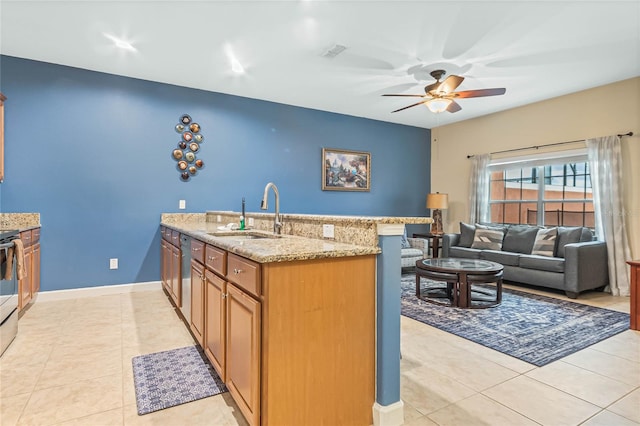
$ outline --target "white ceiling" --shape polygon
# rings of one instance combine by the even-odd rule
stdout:
[[[640,75],[640,0],[612,1],[184,1],[58,1],[0,0],[0,50],[2,54],[195,88],[425,128],[431,128],[634,77]],[[467,78],[457,90],[506,87],[506,94],[502,96],[459,100],[461,112],[433,114],[421,105],[392,115],[392,111],[415,102],[413,98],[380,97],[384,93],[423,93],[423,86],[433,81],[427,72],[440,68]],[[125,39],[136,48],[136,53],[116,48],[104,33]],[[337,42],[348,48],[332,60],[321,55]],[[243,76],[230,71],[229,51],[246,68]]]

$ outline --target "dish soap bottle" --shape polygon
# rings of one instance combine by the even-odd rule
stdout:
[[[243,196],[242,201],[242,213],[240,217],[240,230],[244,230],[245,228],[245,199]]]

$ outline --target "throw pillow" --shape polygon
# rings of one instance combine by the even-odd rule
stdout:
[[[401,249],[411,248],[409,241],[408,243],[406,228],[405,228],[402,236],[401,243]]]
[[[564,249],[566,244],[575,243],[580,242],[582,233],[582,227],[559,227],[557,235],[557,243],[556,252],[555,256],[565,258],[565,251]]]
[[[458,244],[459,248],[460,247],[470,248],[473,243],[474,239],[475,229],[476,229],[474,225],[463,223],[465,222],[460,222],[460,236]]]
[[[472,242],[471,248],[478,249],[501,250],[503,237],[504,237],[504,231],[500,229],[492,228],[487,227],[482,225],[477,225],[475,230],[473,244]]]
[[[502,250],[516,253],[531,254],[536,238],[537,233],[539,228],[534,226],[524,225],[511,225],[508,229],[505,235],[502,247]]]
[[[538,230],[533,248],[531,254],[536,255],[552,257],[554,256],[554,252],[556,240],[557,232],[557,228],[550,228],[546,229],[542,229]]]

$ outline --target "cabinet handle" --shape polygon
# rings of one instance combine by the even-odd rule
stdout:
[[[192,248],[192,251],[196,252],[200,250],[200,248]]]
[[[235,268],[233,270],[234,274],[238,275],[239,274],[242,272],[243,272],[243,270]]]
[[[214,256],[207,256],[208,258],[208,260],[216,260],[216,257]]]
[[[224,293],[221,293],[221,298],[224,299],[228,296]]]

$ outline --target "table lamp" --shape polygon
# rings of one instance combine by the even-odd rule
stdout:
[[[438,192],[428,194],[426,200],[426,208],[431,209],[432,213],[433,222],[431,228],[431,232],[434,234],[443,234],[442,209],[448,209],[448,194],[441,194]]]

